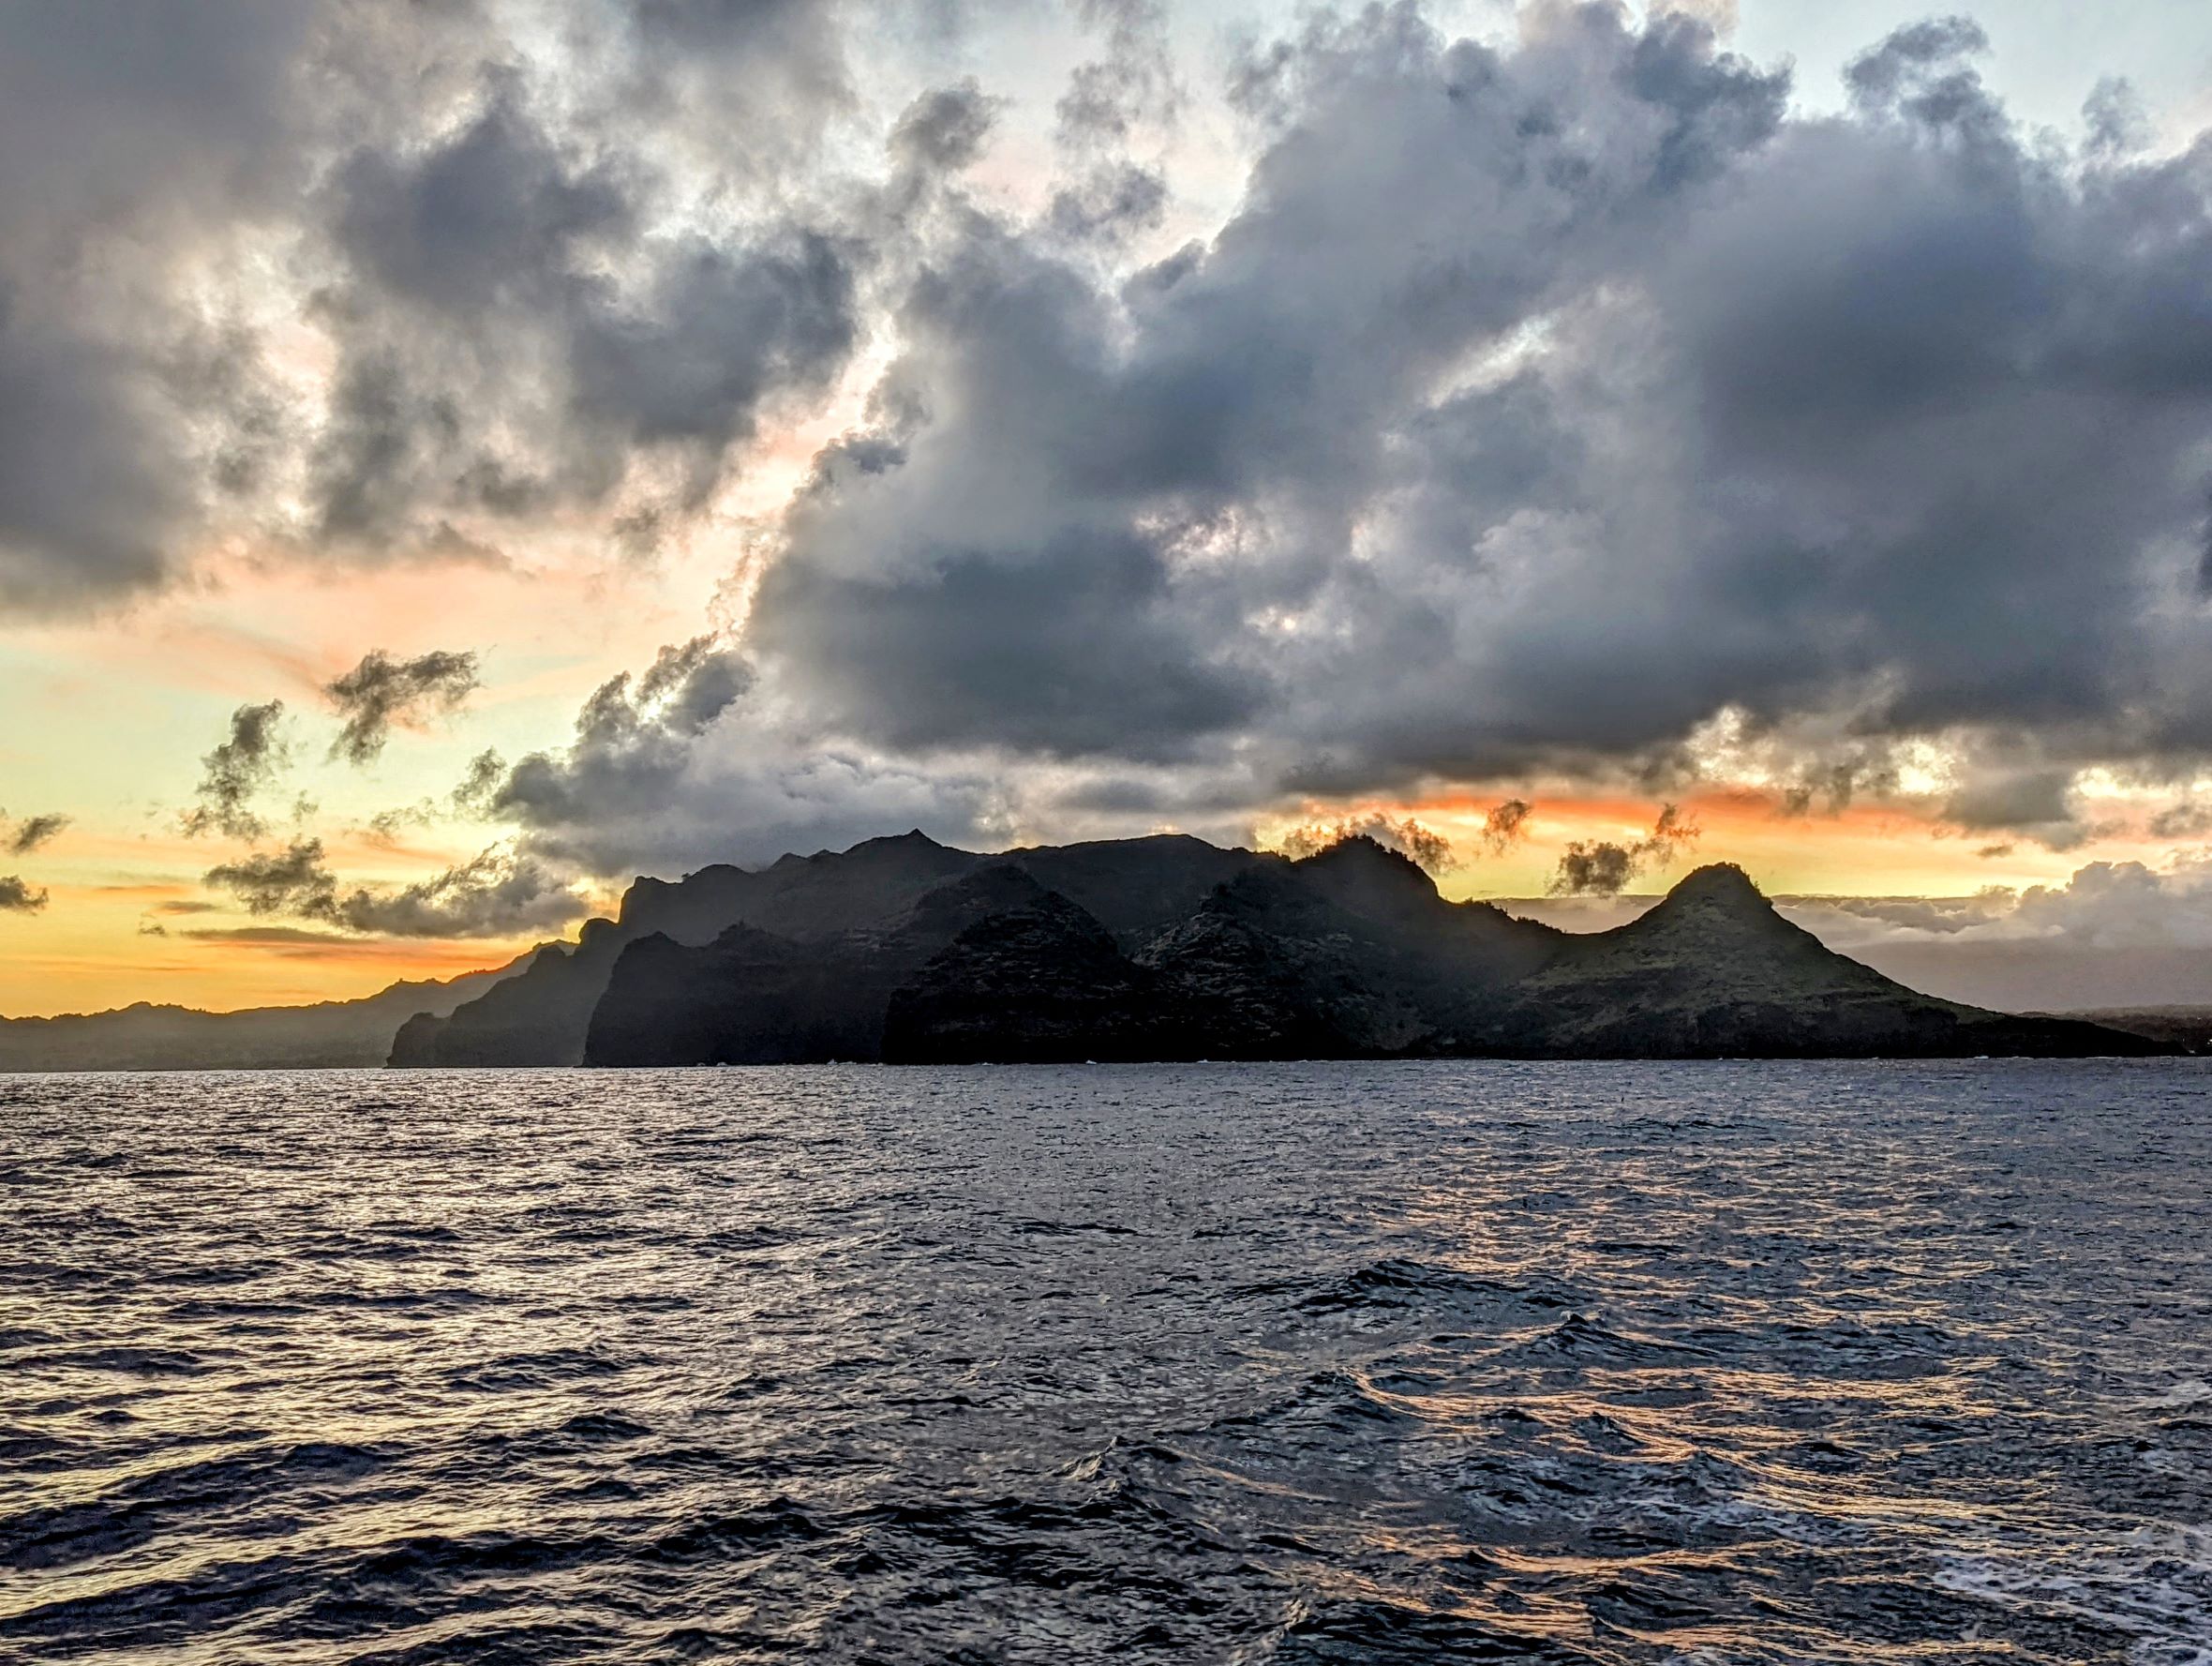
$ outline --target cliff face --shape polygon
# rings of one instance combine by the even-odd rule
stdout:
[[[733,926],[742,925],[801,941],[819,940],[893,914],[985,859],[944,847],[914,833],[865,842],[845,852],[786,857],[760,872],[714,865],[674,882],[640,878],[625,895],[618,920],[588,922],[575,946],[542,951],[528,970],[528,988],[460,1006],[447,1018],[411,1018],[395,1039],[389,1062],[396,1067],[559,1066],[583,1063],[590,1024],[618,962],[630,946],[656,938],[675,948],[705,948]]]
[[[544,951],[527,971],[443,1019],[412,1020],[395,1046],[392,1062],[648,1065],[851,1060],[934,1061],[1353,1057],[1811,1057],[2130,1054],[2174,1050],[2149,1039],[2077,1022],[1995,1014],[1919,995],[1837,953],[1781,918],[1737,868],[1701,868],[1639,921],[1612,932],[1575,937],[1480,904],[1448,903],[1412,863],[1361,838],[1300,862],[1170,837],[1036,848],[986,858],[942,848],[916,833],[778,863],[757,873],[711,868],[674,885],[641,880],[616,922],[595,922],[574,949]]]
[[[630,1066],[879,1059],[883,1055],[884,1021],[895,993],[971,926],[1032,906],[1052,895],[1011,863],[973,867],[911,899],[899,888],[882,888],[872,902],[891,912],[872,919],[846,900],[811,920],[784,914],[788,936],[740,923],[704,947],[687,948],[657,934],[625,947],[589,1026],[584,1055],[590,1063]]]

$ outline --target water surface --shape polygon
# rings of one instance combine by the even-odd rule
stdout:
[[[1914,1065],[1464,1065],[0,1077],[0,1658],[113,1662],[872,1661],[2212,1661],[2212,1075],[2198,1062]]]

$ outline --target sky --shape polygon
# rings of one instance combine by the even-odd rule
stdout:
[[[1828,941],[1942,993],[2053,1006],[2212,1000],[2212,7],[1990,0],[1969,12],[1807,0],[1631,6],[1462,0],[1365,8],[1132,0],[0,0],[0,1013],[324,1000],[498,963],[613,906],[626,881],[917,828],[974,849],[1172,830],[1290,851],[1364,830],[1417,856],[1447,892],[1601,925],[1704,861],[1735,861]]]

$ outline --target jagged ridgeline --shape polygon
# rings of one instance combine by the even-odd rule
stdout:
[[[1482,903],[1446,901],[1420,867],[1364,837],[1298,861],[1172,835],[975,855],[910,833],[750,870],[711,866],[677,882],[638,879],[615,921],[599,921],[444,1016],[423,1013],[400,1028],[390,1057],[394,1066],[650,1066],[861,1060],[939,1062],[1441,1057],[1622,1058],[2134,1055],[2175,1050],[2144,1037],[2081,1021],[2005,1015],[1925,997],[1831,951],[1779,915],[1737,867],[1700,868],[1636,923],[1603,934],[1567,934]]]

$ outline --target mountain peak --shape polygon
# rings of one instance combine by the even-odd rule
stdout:
[[[1619,928],[1643,940],[1688,933],[1696,938],[1714,931],[1733,938],[1747,931],[1757,933],[1779,931],[1791,936],[1797,935],[1741,867],[1730,863],[1703,865],[1683,878],[1652,909],[1628,926]]]
[[[1408,856],[1365,833],[1354,833],[1340,839],[1319,851],[1297,860],[1295,865],[1311,874],[1324,874],[1333,870],[1391,875],[1405,883],[1426,890],[1434,890],[1433,882],[1423,869]]]
[[[1409,857],[1366,835],[1355,833],[1293,863],[1293,871],[1334,903],[1360,914],[1387,917],[1435,905],[1439,896],[1432,878]]]
[[[1731,906],[1771,908],[1765,895],[1741,866],[1731,863],[1715,863],[1699,867],[1683,878],[1667,893],[1664,901],[1704,901]]]

